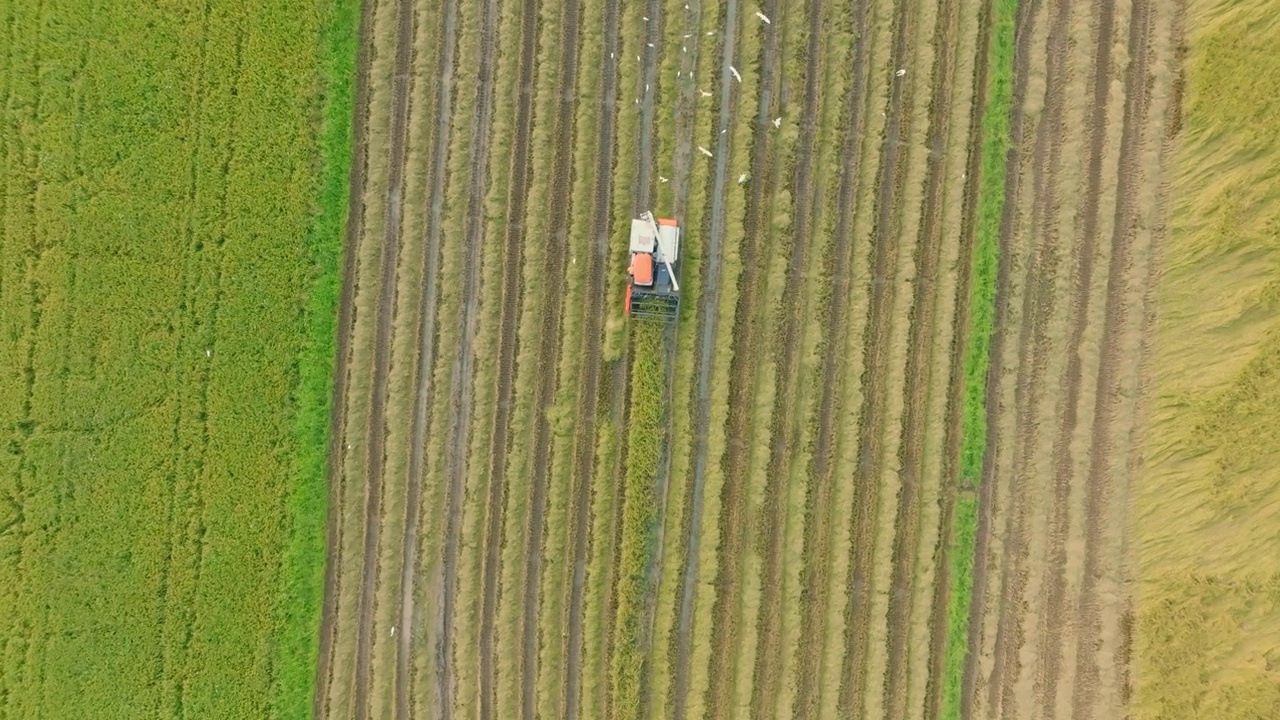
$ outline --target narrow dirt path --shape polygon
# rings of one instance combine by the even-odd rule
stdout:
[[[567,639],[565,693],[564,703],[566,720],[577,720],[580,714],[586,569],[590,536],[590,500],[594,478],[601,363],[601,342],[604,324],[605,308],[602,302],[588,302],[584,332],[585,339],[574,447],[573,501],[575,508],[572,523],[572,575],[567,620]],[[613,156],[617,100],[618,0],[606,0],[604,18],[605,29],[601,59],[604,68],[599,110],[601,114],[596,150],[595,192],[593,198],[591,229],[594,246],[590,263],[586,298],[605,298],[606,265],[609,254]]]
[[[710,219],[706,250],[702,300],[699,310],[701,327],[697,376],[697,405],[692,454],[694,459],[692,502],[686,545],[686,559],[682,574],[680,606],[675,643],[675,654],[673,719],[684,720],[689,689],[689,669],[694,592],[698,577],[704,487],[706,475],[708,433],[710,426],[710,388],[719,309],[719,281],[722,258],[721,253],[725,221],[725,182],[730,151],[729,133],[718,131],[730,127],[736,115],[738,97],[728,68],[734,62],[738,27],[738,0],[725,0],[725,25],[719,74],[720,93],[714,177],[712,183]]]
[[[869,0],[857,0],[854,7],[855,40],[852,52],[852,67],[845,111],[846,132],[839,152],[843,160],[839,185],[833,245],[833,287],[824,315],[826,325],[832,329],[822,350],[823,368],[814,452],[808,474],[803,541],[805,564],[801,571],[801,596],[807,599],[801,609],[794,716],[804,718],[815,717],[819,708],[819,688],[824,640],[827,633],[826,616],[828,579],[831,565],[831,530],[835,521],[832,501],[834,452],[837,441],[837,419],[842,413],[845,383],[843,349],[846,343],[853,242],[852,224],[861,155],[860,150],[866,113],[869,47],[867,43]]]
[[[355,669],[352,716],[357,720],[368,718],[371,653],[375,597],[378,569],[377,554],[382,517],[382,486],[387,449],[385,445],[387,426],[386,410],[395,306],[396,274],[399,263],[402,221],[410,90],[409,68],[412,51],[414,16],[412,0],[397,0],[397,30],[392,99],[385,226],[382,248],[374,343],[372,395],[368,420],[368,448],[361,585],[357,615]]]
[[[801,109],[802,128],[797,166],[793,178],[793,240],[782,297],[789,303],[782,328],[775,343],[778,353],[774,383],[776,396],[770,421],[770,452],[766,473],[764,508],[766,515],[759,520],[761,552],[763,558],[761,607],[756,628],[758,647],[753,668],[750,714],[753,718],[771,718],[780,684],[783,573],[782,560],[788,509],[784,500],[791,462],[798,441],[793,431],[798,378],[796,352],[807,306],[804,289],[807,256],[817,224],[813,174],[815,137],[817,132],[823,9],[822,0],[811,0],[807,3],[808,23],[803,102]]]
[[[447,0],[444,12],[444,42],[439,73],[440,82],[435,121],[433,125],[434,141],[427,204],[427,239],[424,250],[424,286],[419,314],[417,361],[414,375],[415,399],[410,435],[410,452],[406,496],[406,519],[402,541],[399,608],[398,612],[400,631],[397,639],[394,695],[396,720],[409,720],[413,697],[410,679],[413,639],[416,635],[415,590],[418,567],[421,503],[427,429],[434,391],[430,376],[435,365],[436,313],[442,233],[441,221],[442,217],[449,141],[452,134],[457,12],[458,0]]]
[[[909,2],[896,4],[890,66],[881,70],[895,74],[891,81],[877,185],[872,243],[873,263],[868,285],[868,321],[863,350],[865,367],[861,385],[862,399],[858,420],[854,501],[851,531],[852,550],[846,586],[849,590],[845,611],[844,653],[837,706],[840,716],[851,717],[865,696],[871,605],[871,587],[880,487],[884,464],[882,434],[889,395],[887,384],[889,340],[896,289],[896,268],[900,235],[896,230],[896,218],[901,214],[900,201],[906,174],[906,153],[900,153],[904,106],[910,107],[909,93],[914,89],[914,76],[899,75],[892,69],[905,67],[912,19]]]
[[[1059,192],[1062,134],[1060,126],[1064,109],[1071,2],[1067,0],[1053,0],[1048,32],[1045,88],[1042,113],[1037,123],[1032,160],[1033,204],[1028,225],[1033,238],[1033,258],[1027,272],[1020,319],[1014,401],[1017,416],[1014,424],[1013,473],[1010,496],[1005,503],[1005,523],[995,637],[992,652],[992,671],[987,683],[986,714],[989,718],[1017,716],[1018,711],[1014,688],[1019,672],[1018,650],[1023,642],[1022,607],[1027,581],[1028,526],[1031,458],[1036,449],[1038,415],[1044,392],[1049,349],[1048,324],[1054,313],[1053,279],[1057,274],[1061,253],[1058,236]],[[968,660],[974,667],[966,672],[976,675],[976,652]]]
[[[711,623],[712,660],[706,692],[707,713],[711,718],[731,714],[737,674],[741,615],[740,610],[748,532],[747,505],[751,443],[755,418],[751,408],[756,392],[763,325],[764,298],[759,292],[765,276],[765,260],[770,250],[763,242],[771,220],[766,214],[772,195],[771,180],[777,153],[770,133],[775,106],[774,92],[778,77],[778,32],[773,25],[767,25],[758,67],[761,77],[752,141],[750,171],[751,182],[746,205],[742,245],[739,250],[743,270],[739,274],[729,370],[728,410],[725,453],[721,460],[724,478],[722,486],[717,569]],[[771,18],[778,15],[776,0],[768,0],[762,11]]]
[[[359,30],[354,99],[353,140],[353,158],[349,179],[348,215],[343,245],[343,267],[338,312],[334,395],[329,420],[329,441],[326,476],[329,491],[328,498],[324,591],[316,681],[313,699],[313,718],[320,720],[327,715],[327,700],[331,684],[337,609],[340,590],[339,575],[341,547],[342,481],[345,445],[342,440],[346,417],[352,330],[354,323],[354,309],[357,249],[363,228],[364,196],[368,166],[368,143],[367,139],[370,55],[372,50],[373,17],[376,9],[376,0],[366,0],[363,4]]]
[[[942,0],[932,43],[935,53],[931,75],[930,118],[926,146],[928,152],[926,188],[914,264],[916,269],[911,304],[914,320],[910,323],[905,381],[907,392],[901,430],[903,439],[898,452],[900,488],[891,559],[892,566],[887,634],[887,661],[884,692],[886,720],[898,720],[906,714],[907,645],[909,636],[919,529],[919,485],[923,458],[928,397],[931,384],[929,379],[934,370],[933,343],[937,319],[934,298],[943,242],[941,219],[947,153],[946,139],[951,120],[951,95],[954,83],[954,57],[958,38],[959,4],[953,0]]]
[[[517,333],[521,309],[523,248],[525,241],[525,217],[529,178],[529,162],[538,23],[538,0],[523,0],[521,12],[521,40],[517,111],[513,145],[512,170],[507,202],[505,234],[502,247],[502,301],[497,344],[497,388],[487,476],[488,497],[485,505],[484,556],[482,574],[482,600],[480,618],[479,676],[480,720],[493,720],[496,700],[496,620],[506,507],[506,475],[518,346]]]
[[[551,452],[551,429],[547,413],[552,406],[559,383],[557,360],[561,341],[561,320],[564,309],[563,287],[568,253],[568,229],[572,199],[572,165],[576,119],[580,2],[569,0],[565,6],[559,45],[562,49],[559,83],[559,98],[553,131],[555,154],[552,163],[552,184],[550,196],[550,237],[530,240],[531,247],[545,247],[546,304],[539,339],[533,446],[533,473],[531,482],[529,532],[521,607],[521,656],[518,668],[521,691],[521,718],[535,720],[539,641],[538,634],[546,494]]]
[[[454,361],[446,472],[448,487],[445,550],[441,569],[442,603],[438,629],[439,645],[436,649],[438,669],[436,698],[440,704],[435,715],[446,720],[452,717],[455,692],[453,657],[453,637],[460,537],[473,400],[474,342],[476,331],[484,229],[483,200],[488,181],[489,149],[492,131],[498,14],[498,0],[486,0],[482,12],[481,55],[476,109],[471,128],[470,181],[466,219],[465,255],[462,294],[462,330],[458,356]]]

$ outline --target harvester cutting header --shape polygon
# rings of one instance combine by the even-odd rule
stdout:
[[[678,277],[680,228],[675,219],[660,219],[655,223],[651,212],[646,211],[638,218],[632,220],[630,235],[629,285],[626,300],[627,315],[673,321],[677,316],[679,307],[679,292]]]

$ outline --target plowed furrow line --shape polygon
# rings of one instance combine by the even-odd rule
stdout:
[[[571,207],[572,163],[577,102],[576,83],[579,42],[578,33],[580,2],[569,0],[565,6],[560,43],[562,54],[559,81],[559,99],[554,130],[555,154],[552,166],[551,209],[545,271],[547,301],[539,340],[533,450],[534,458],[530,500],[529,545],[526,556],[525,583],[521,607],[522,619],[521,659],[519,667],[522,717],[529,720],[535,719],[539,640],[538,635],[542,554],[547,480],[550,465],[551,433],[547,412],[552,405],[559,380],[557,370],[563,308],[563,288],[568,247],[568,223]]]
[[[793,413],[797,391],[796,348],[806,305],[802,285],[815,223],[815,196],[812,177],[819,96],[819,64],[822,45],[822,0],[809,0],[807,9],[809,20],[800,147],[793,183],[793,241],[782,298],[787,298],[788,308],[776,345],[779,353],[774,377],[775,397],[770,425],[770,451],[765,480],[764,514],[755,524],[760,528],[761,546],[759,554],[764,558],[761,586],[762,596],[756,630],[758,642],[752,676],[750,717],[761,718],[771,716],[780,684],[782,601],[782,560],[787,508],[784,500],[794,444]]]
[[[915,268],[905,381],[907,389],[901,431],[903,439],[898,452],[900,486],[893,543],[887,643],[888,647],[885,680],[885,715],[888,720],[904,717],[906,710],[907,643],[909,635],[919,529],[918,487],[923,456],[930,377],[934,367],[932,353],[937,307],[934,298],[942,248],[941,205],[945,177],[946,139],[951,120],[951,95],[955,46],[959,20],[959,6],[954,0],[941,0],[933,43],[935,54],[931,74],[932,92],[929,104],[930,123],[926,143],[928,155],[926,188],[914,264]]]
[[[698,578],[703,501],[708,451],[708,434],[712,420],[710,416],[711,379],[713,372],[719,308],[719,281],[722,258],[721,246],[725,229],[725,184],[731,147],[730,133],[718,133],[715,155],[715,172],[711,182],[709,225],[706,235],[705,271],[701,279],[702,299],[699,310],[700,331],[696,386],[696,418],[693,434],[693,468],[690,522],[687,528],[686,557],[682,571],[680,608],[674,641],[673,718],[684,720],[689,689],[689,672],[694,596]],[[717,128],[725,129],[731,126],[738,110],[738,97],[733,84],[728,81],[728,65],[735,55],[739,22],[737,0],[726,0],[724,34],[720,67],[718,71],[720,96]]]
[[[808,474],[803,542],[805,565],[801,570],[800,642],[797,649],[795,717],[812,718],[819,709],[818,682],[826,630],[827,582],[831,560],[831,532],[834,510],[831,500],[833,453],[836,442],[837,419],[842,413],[845,384],[843,352],[847,330],[853,240],[852,217],[861,158],[860,146],[866,108],[867,64],[868,0],[857,0],[854,6],[855,43],[852,52],[853,61],[843,120],[841,152],[843,163],[837,196],[837,216],[832,245],[832,291],[824,310],[825,326],[832,328],[822,349],[823,363],[821,391],[813,453]]]
[[[601,342],[605,309],[601,302],[587,302],[583,361],[574,445],[574,466],[572,502],[575,508],[572,524],[572,573],[567,622],[568,629],[564,707],[566,720],[578,720],[581,697],[581,677],[583,650],[583,614],[590,527],[590,510],[597,441],[596,426],[599,392]],[[605,273],[610,235],[610,208],[617,95],[618,0],[607,0],[604,15],[605,32],[601,58],[604,67],[600,109],[601,114],[596,152],[595,191],[592,210],[591,232],[594,243],[585,298],[604,298]]]
[[[409,68],[415,19],[411,0],[400,0],[397,4],[397,31],[392,92],[391,122],[385,219],[374,342],[372,395],[368,420],[368,446],[361,584],[357,614],[355,666],[354,671],[353,716],[358,720],[368,718],[371,655],[375,597],[378,569],[377,553],[382,517],[382,484],[386,455],[385,438],[387,430],[386,410],[395,306],[396,274],[399,263],[410,92]]]
[[[877,182],[872,243],[873,261],[868,286],[868,323],[863,345],[864,371],[861,379],[862,397],[858,423],[852,523],[850,527],[851,557],[847,580],[848,596],[845,608],[844,650],[837,707],[839,716],[852,717],[865,697],[871,602],[871,576],[876,542],[875,529],[884,459],[881,444],[889,392],[887,384],[889,342],[895,293],[899,234],[896,227],[901,211],[899,199],[906,174],[906,153],[900,153],[903,107],[910,107],[909,92],[915,78],[892,74]],[[895,9],[890,71],[905,66],[911,27],[910,3],[900,1]]]
[[[406,499],[407,514],[402,541],[402,566],[400,578],[399,621],[401,631],[397,641],[395,688],[395,720],[409,720],[414,691],[409,682],[416,620],[414,609],[420,527],[420,501],[424,470],[426,435],[434,393],[431,377],[435,365],[436,313],[442,234],[441,222],[445,189],[446,166],[453,119],[453,81],[455,70],[457,0],[448,0],[444,12],[444,44],[441,57],[437,114],[432,132],[434,140],[427,203],[427,239],[424,249],[424,286],[419,315],[417,362],[415,369],[415,402],[412,420]]]
[[[1125,99],[1111,253],[1106,288],[1101,355],[1096,384],[1090,459],[1085,490],[1085,539],[1083,576],[1076,608],[1079,639],[1072,696],[1072,719],[1077,720],[1094,717],[1098,690],[1102,624],[1097,586],[1104,547],[1105,518],[1112,495],[1113,472],[1115,468],[1111,439],[1116,401],[1119,395],[1120,349],[1127,311],[1125,296],[1128,290],[1125,276],[1133,259],[1133,244],[1137,230],[1136,185],[1144,178],[1139,163],[1143,140],[1142,132],[1150,101],[1149,44],[1151,29],[1151,9],[1149,0],[1134,0],[1128,41],[1130,62],[1125,74]]]
[[[733,332],[733,350],[729,371],[728,426],[726,433],[726,452],[721,461],[724,478],[721,494],[720,537],[712,619],[712,661],[706,699],[708,717],[720,717],[730,712],[737,672],[741,594],[743,578],[744,542],[747,534],[746,499],[754,421],[753,404],[757,386],[760,341],[758,332],[764,323],[762,298],[758,292],[764,273],[761,238],[769,224],[765,214],[772,191],[776,150],[770,138],[774,86],[778,72],[776,63],[778,32],[767,25],[760,63],[761,83],[752,141],[751,182],[744,223],[740,274]],[[768,1],[763,12],[768,16],[776,15],[776,0]]]
[[[341,525],[344,454],[345,444],[343,440],[346,419],[356,279],[357,251],[364,224],[364,192],[368,167],[369,60],[372,47],[373,16],[376,8],[376,0],[364,2],[360,22],[353,104],[355,111],[353,122],[353,156],[349,179],[348,215],[343,244],[343,266],[338,311],[334,394],[329,421],[329,446],[327,452],[326,482],[328,486],[325,575],[316,680],[313,698],[313,718],[319,720],[327,715],[327,702],[331,685],[337,610],[340,590]]]
[[[1081,230],[1076,243],[1071,319],[1066,348],[1068,354],[1064,405],[1053,443],[1052,505],[1049,513],[1047,563],[1043,610],[1038,621],[1042,640],[1038,654],[1033,686],[1035,718],[1054,718],[1062,642],[1069,502],[1072,469],[1071,444],[1078,420],[1079,393],[1085,349],[1082,344],[1088,318],[1099,213],[1103,156],[1110,85],[1111,51],[1114,17],[1114,0],[1098,0],[1095,9],[1098,30],[1092,87],[1092,113],[1086,128],[1090,141],[1085,191],[1081,208]]]
[[[503,245],[501,318],[499,322],[497,388],[486,483],[488,496],[485,507],[485,519],[479,659],[479,703],[481,720],[492,720],[496,698],[496,663],[495,618],[497,609],[506,506],[506,474],[518,344],[517,329],[521,308],[522,283],[521,270],[523,253],[526,203],[529,183],[529,151],[532,121],[533,79],[535,70],[538,0],[523,0],[521,12],[521,36],[519,93],[512,159],[512,171],[506,208],[507,222]]]
[[[445,550],[442,566],[442,610],[440,614],[439,645],[436,649],[438,671],[436,696],[440,701],[439,716],[445,720],[452,717],[455,692],[453,657],[453,638],[460,538],[473,402],[474,340],[476,335],[484,229],[483,201],[488,181],[489,149],[493,119],[494,91],[498,14],[498,0],[486,0],[482,15],[481,48],[476,110],[472,121],[470,162],[471,182],[468,188],[462,302],[461,334],[458,356],[454,362],[446,473],[448,485]]]
[[[1036,449],[1036,419],[1043,395],[1050,343],[1047,325],[1053,314],[1053,281],[1059,266],[1058,217],[1063,102],[1066,83],[1067,37],[1071,6],[1069,0],[1053,0],[1053,15],[1049,28],[1044,109],[1037,126],[1033,162],[1033,201],[1030,223],[1035,255],[1026,278],[1019,334],[1018,362],[1014,404],[1017,409],[1011,495],[1007,502],[1003,554],[992,671],[987,687],[987,717],[1017,717],[1017,699],[1014,690],[1019,672],[1018,648],[1023,644],[1022,613],[1026,584],[1028,489],[1035,482],[1029,477],[1031,457]]]
[[[937,568],[930,621],[929,665],[924,718],[931,720],[939,716],[944,677],[945,644],[947,632],[950,580],[951,525],[956,496],[959,491],[958,465],[962,440],[964,377],[964,363],[953,361],[949,372],[941,474],[944,485],[939,521],[938,546],[935,553]],[[969,133],[959,244],[956,301],[952,319],[953,335],[950,350],[951,358],[961,358],[968,341],[969,302],[972,284],[972,261],[983,142],[982,121],[986,106],[986,88],[989,69],[988,56],[992,34],[991,3],[983,3],[979,16],[979,36],[974,57],[974,95],[969,118]]]

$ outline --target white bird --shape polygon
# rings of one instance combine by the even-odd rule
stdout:
[[[683,46],[682,44],[682,53],[685,52],[687,52],[687,46]]]
[[[775,128],[780,128],[781,121],[781,117],[777,117],[773,122]]]
[[[611,59],[616,57],[614,52],[611,52],[610,55]]]
[[[642,16],[643,20],[647,22],[650,19],[646,16]]]
[[[647,46],[651,48],[653,48],[655,47],[654,43],[647,43]]]
[[[701,95],[704,97],[711,97],[712,93],[708,91],[702,90],[700,90]]]
[[[898,69],[896,72],[896,76],[899,77],[903,77],[906,73],[906,69]]]
[[[761,12],[756,10],[756,16],[760,19],[767,24],[771,24],[770,19]]]
[[[650,88],[650,86],[647,82],[645,85],[645,92],[648,92]]]
[[[749,175],[746,173],[741,173],[738,179],[738,184],[743,184],[749,179]]]
[[[394,637],[396,629],[396,627],[395,626],[391,626],[390,631],[390,636]]]
[[[721,134],[723,134],[728,130],[726,129],[722,129],[721,132]]]
[[[713,153],[704,147],[698,146],[699,151],[708,157],[713,157]]]
[[[734,66],[730,66],[730,70],[733,75],[740,84],[742,79],[741,76]]]
[[[714,31],[708,31],[706,34],[706,36],[712,36],[714,35]]]
[[[206,353],[206,357],[211,357],[211,350],[210,348],[206,348],[205,353]]]
[[[664,176],[658,175],[660,182],[665,183],[666,183],[670,180]]]
[[[682,36],[684,39],[688,39],[692,37],[692,34],[686,34]],[[687,9],[687,4],[686,7]]]

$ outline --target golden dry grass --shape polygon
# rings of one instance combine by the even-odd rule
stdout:
[[[1280,42],[1280,23],[1273,4],[1260,0],[1238,3],[1207,0],[1190,5],[1186,21],[1188,45],[1184,125],[1175,150],[1170,229],[1157,290],[1159,316],[1151,369],[1150,405],[1139,491],[1133,504],[1139,578],[1137,621],[1135,717],[1144,718],[1268,718],[1280,716],[1280,577],[1275,560],[1280,554],[1280,328],[1280,200],[1275,179],[1280,170],[1280,58],[1273,50]]]

